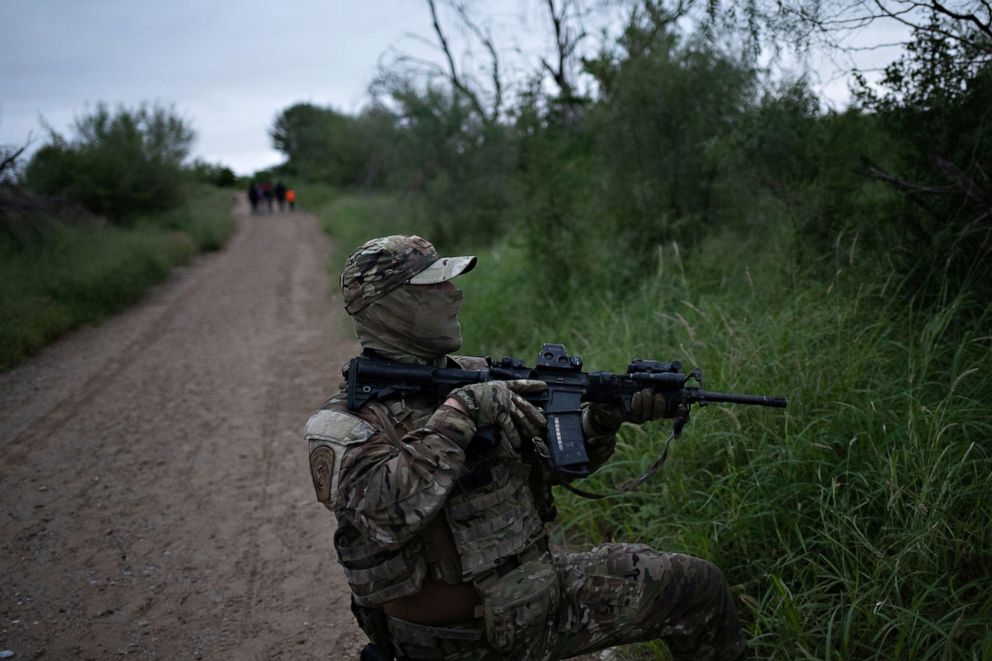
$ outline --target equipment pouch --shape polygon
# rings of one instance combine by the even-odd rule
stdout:
[[[549,557],[546,553],[542,558],[524,563],[508,573],[483,587],[483,607],[486,636],[492,647],[505,654],[520,657],[544,648],[549,629],[549,619],[557,605],[560,592],[557,575]]]

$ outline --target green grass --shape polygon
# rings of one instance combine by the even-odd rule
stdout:
[[[186,204],[172,211],[139,219],[130,229],[110,225],[76,226],[55,223],[45,243],[17,252],[9,245],[0,245],[0,369],[7,369],[63,333],[82,324],[95,323],[139,299],[148,287],[164,280],[172,267],[186,262],[199,252],[220,249],[233,230],[230,192],[206,187],[197,187],[191,190]]]
[[[832,277],[822,278],[823,265],[804,273],[792,265],[788,229],[751,239],[729,234],[708,236],[687,261],[675,245],[660,246],[655,270],[619,291],[548,273],[511,238],[480,252],[480,266],[458,282],[467,291],[462,316],[467,353],[518,356],[532,362],[542,342],[561,342],[584,357],[588,369],[622,370],[633,357],[674,360],[703,368],[709,389],[788,396],[787,411],[738,406],[698,407],[663,472],[632,495],[590,502],[559,491],[559,541],[580,546],[616,539],[699,555],[719,564],[734,588],[756,659],[992,659],[992,361],[989,302],[970,300],[967,290],[936,305],[905,298],[884,261],[858,255],[855,241],[838,240]],[[334,276],[353,245],[385,231],[403,231],[402,204],[384,197],[342,196],[321,211],[326,230],[343,246],[331,271]],[[592,490],[608,490],[648,468],[669,434],[665,423],[623,427],[614,459],[583,485]],[[660,652],[649,644],[640,653]]]
[[[366,241],[372,238],[397,234],[417,234],[427,237],[429,224],[423,219],[418,203],[409,198],[382,193],[362,194],[341,192],[332,187],[320,184],[308,184],[299,188],[298,194],[301,208],[317,215],[323,229],[333,238],[334,248],[328,267],[336,281],[349,254]],[[444,250],[444,245],[437,245],[440,250]]]

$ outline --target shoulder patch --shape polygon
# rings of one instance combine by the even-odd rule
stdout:
[[[353,415],[333,410],[319,410],[310,417],[305,429],[305,438],[308,443],[311,474],[316,492],[317,499],[330,509],[336,509],[342,461],[349,446],[362,443],[375,434],[375,429],[367,422]]]

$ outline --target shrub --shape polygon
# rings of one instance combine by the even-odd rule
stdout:
[[[69,141],[52,130],[48,144],[37,152],[26,168],[25,183],[29,189],[43,194],[64,196],[80,204],[93,213],[105,216],[115,224],[129,224],[137,214],[166,210],[179,204],[182,198],[182,163],[187,155],[193,139],[193,130],[172,109],[145,105],[132,110],[122,107],[112,113],[106,105],[100,104],[93,113],[77,119],[74,126],[75,136]]]
[[[205,183],[224,188],[232,188],[238,185],[238,179],[232,169],[226,166],[219,164],[212,164],[197,160],[188,169],[189,173],[195,181]]]
[[[233,231],[230,193],[201,185],[185,192],[190,201],[169,211],[136,218],[130,228],[92,222],[71,224],[48,218],[45,240],[19,244],[0,235],[0,369],[7,368],[64,332],[83,323],[95,323],[138,299],[148,287],[164,279],[173,266],[186,262],[197,252],[219,248]]]

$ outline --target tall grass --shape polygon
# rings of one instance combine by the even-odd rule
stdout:
[[[173,266],[184,263],[200,251],[220,249],[233,230],[230,192],[203,186],[194,188],[185,204],[170,211],[140,218],[129,228],[108,225],[83,226],[54,223],[47,241],[20,251],[9,245],[0,243],[0,369],[6,369],[64,332],[82,324],[95,323],[139,298],[148,287],[163,280]]]
[[[654,271],[624,292],[572,287],[564,276],[554,282],[512,237],[482,253],[478,270],[458,280],[467,293],[462,315],[467,353],[517,356],[532,361],[542,342],[562,342],[594,369],[621,370],[634,357],[653,357],[703,367],[709,389],[783,395],[790,399],[787,411],[720,405],[697,409],[662,473],[630,495],[593,502],[559,491],[559,540],[579,546],[610,540],[636,541],[712,559],[723,568],[738,598],[755,657],[778,659],[992,659],[992,360],[989,304],[978,318],[958,314],[969,293],[948,294],[939,305],[902,298],[895,276],[874,260],[859,258],[855,238],[838,240],[832,278],[813,277],[796,269],[786,255],[795,238],[781,231],[749,240],[730,233],[708,236],[687,261],[676,244],[659,247]],[[362,240],[388,231],[408,231],[387,199],[351,197],[325,208],[324,224],[334,237],[349,236],[338,260]],[[658,454],[670,430],[664,422],[622,428],[614,460],[585,482],[588,489],[606,491],[645,470]]]

